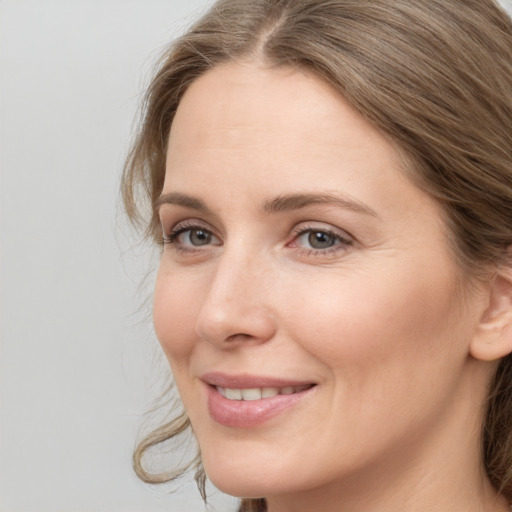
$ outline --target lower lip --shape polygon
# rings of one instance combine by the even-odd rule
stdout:
[[[226,398],[219,393],[215,387],[207,385],[208,401],[209,412],[212,419],[223,426],[237,428],[248,428],[260,425],[264,423],[290,408],[298,404],[307,396],[311,393],[316,386],[300,392],[288,395],[278,395],[274,397],[250,401],[242,400],[231,400]]]

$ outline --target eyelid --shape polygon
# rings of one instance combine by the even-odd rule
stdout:
[[[347,231],[337,227],[319,222],[305,222],[296,225],[292,229],[292,234],[294,235],[294,239],[299,235],[309,231],[315,231],[329,233],[335,236],[347,241],[354,242],[355,238],[349,233]]]
[[[198,228],[202,228],[211,232],[214,233],[214,231],[209,224],[199,219],[195,218],[186,218],[186,219],[171,223],[167,223],[171,226],[167,229],[162,221],[162,229],[164,236],[170,236],[177,233],[178,231],[186,229]]]
[[[163,233],[162,244],[174,244],[177,248],[184,244],[175,243],[175,241],[178,236],[188,231],[193,231],[194,229],[203,230],[210,233],[215,240],[221,241],[220,235],[219,237],[213,228],[207,223],[199,219],[194,218],[192,219],[185,219],[174,224],[170,230],[163,229]],[[201,250],[201,245],[194,249],[187,247],[186,250],[192,251]],[[212,243],[204,245],[204,247],[220,245],[219,243]],[[181,248],[185,250],[186,247]]]
[[[333,258],[342,255],[354,245],[355,238],[345,231],[331,225],[327,225],[320,223],[303,223],[295,226],[292,230],[293,238],[287,243],[287,247],[295,251],[299,257]],[[326,247],[320,248],[299,244],[300,238],[309,233],[323,233],[335,239],[335,243]]]

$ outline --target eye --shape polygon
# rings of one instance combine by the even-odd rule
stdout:
[[[314,227],[299,226],[294,230],[297,234],[288,247],[296,247],[302,249],[311,253],[324,254],[343,249],[353,244],[352,239],[347,235],[341,232],[337,232],[331,229]]]
[[[333,234],[322,231],[310,231],[304,233],[300,236],[298,238],[302,245],[308,244],[311,248],[316,249],[325,249],[331,247],[336,244],[338,240]]]
[[[164,243],[174,245],[178,248],[185,250],[192,250],[206,246],[213,245],[220,245],[221,243],[219,239],[208,229],[202,226],[183,224],[182,223],[175,226],[169,235],[164,237]]]
[[[192,229],[187,229],[183,231],[173,238],[174,240],[185,245],[198,246],[208,245],[211,241],[213,237],[212,233],[202,228],[196,228]]]

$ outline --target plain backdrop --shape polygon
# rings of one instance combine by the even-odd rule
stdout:
[[[131,138],[134,117],[144,86],[162,46],[185,29],[207,4],[205,0],[0,0],[0,455],[0,512],[192,512],[205,510],[193,483],[182,483],[175,493],[142,484],[131,471],[131,454],[142,414],[155,394],[161,370],[149,314],[152,277],[142,279],[151,269],[152,256],[127,229],[118,204],[119,173]],[[210,510],[235,510],[235,500],[213,493]]]

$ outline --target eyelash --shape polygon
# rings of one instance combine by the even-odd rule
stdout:
[[[326,235],[334,240],[334,244],[325,248],[321,249],[297,247],[301,255],[310,256],[310,255],[325,256],[344,250],[353,245],[353,240],[348,236],[335,231],[331,229],[315,226],[300,225],[292,230],[293,238],[287,245],[294,244],[303,236],[309,233],[320,233]],[[201,246],[197,246],[197,248],[185,247],[176,242],[178,236],[189,231],[201,230],[210,234],[215,237],[214,233],[209,229],[193,220],[178,223],[171,231],[168,235],[164,235],[160,242],[164,245],[173,245],[176,250],[182,252],[195,252],[201,250]],[[212,244],[205,244],[206,247]]]
[[[353,244],[353,240],[347,235],[341,233],[329,228],[314,226],[302,225],[293,229],[292,232],[295,235],[290,243],[295,243],[303,236],[307,234],[318,233],[326,235],[334,240],[334,245],[321,249],[298,247],[301,255],[310,256],[327,256],[345,250]]]
[[[192,220],[190,221],[185,221],[181,222],[174,226],[170,233],[166,235],[164,235],[161,241],[163,245],[171,244],[175,246],[176,250],[183,251],[189,250],[193,251],[196,249],[190,249],[180,246],[176,241],[177,237],[182,234],[188,231],[198,230],[202,230],[213,235],[212,231],[206,227],[198,223],[197,221]]]

